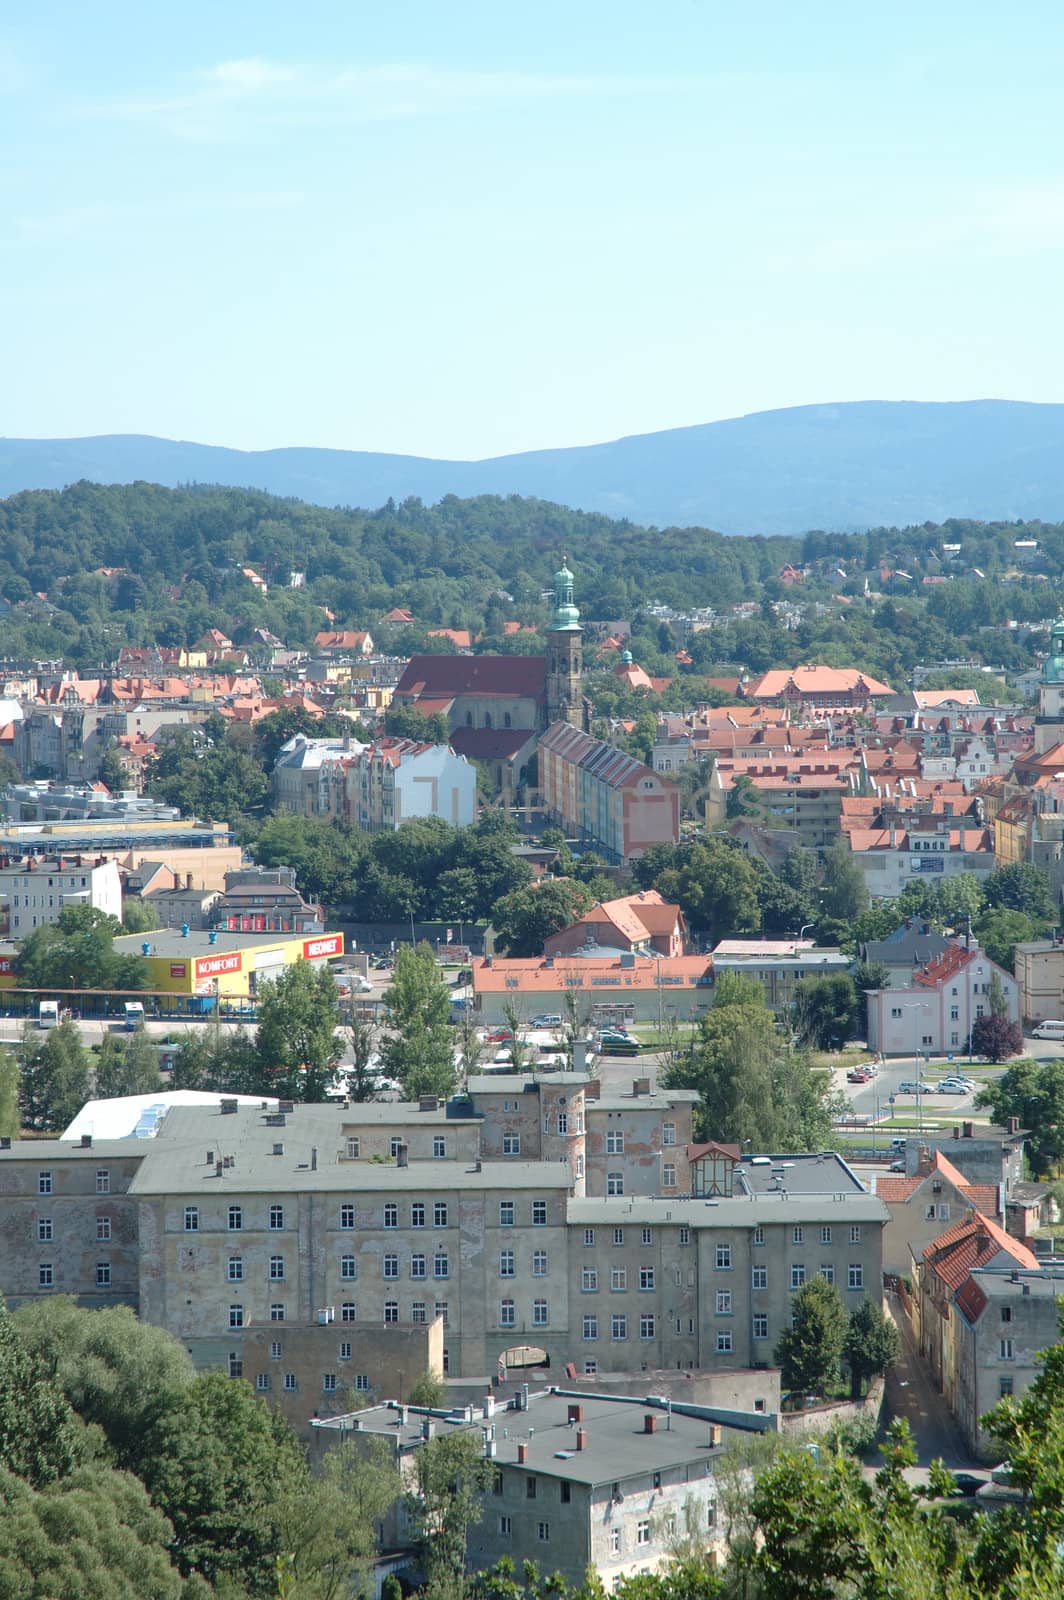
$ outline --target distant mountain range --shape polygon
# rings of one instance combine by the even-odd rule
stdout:
[[[651,525],[705,526],[733,534],[792,534],[815,528],[841,532],[962,517],[984,520],[1064,520],[1064,405],[987,400],[967,402],[858,402],[761,412],[736,419],[624,438],[600,445],[539,451],[475,461],[449,461],[402,455],[299,447],[253,452],[138,435],[115,435],[63,440],[0,439],[0,494],[62,486],[84,478],[107,483],[145,480],[171,486],[196,482],[255,488],[320,504],[372,507],[413,495],[432,503],[446,495],[519,494]]]

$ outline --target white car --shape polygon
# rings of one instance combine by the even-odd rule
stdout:
[[[954,1094],[967,1095],[973,1092],[974,1086],[962,1080],[956,1079],[944,1079],[930,1089],[933,1093],[953,1095]]]

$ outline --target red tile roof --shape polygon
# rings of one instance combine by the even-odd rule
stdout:
[[[923,1250],[923,1261],[947,1289],[957,1291],[973,1269],[987,1265],[1002,1254],[1008,1255],[1017,1266],[1038,1268],[1038,1260],[1029,1249],[1007,1234],[995,1221],[982,1215],[963,1220],[950,1228]]]
[[[453,698],[460,695],[519,697],[541,700],[546,694],[546,656],[494,655],[471,656],[413,655],[396,686],[395,695],[398,700],[408,695],[420,703],[421,696]]]

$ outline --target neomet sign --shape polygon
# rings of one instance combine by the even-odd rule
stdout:
[[[240,972],[242,963],[242,955],[240,950],[212,956],[197,958],[195,965],[195,976],[197,980],[216,977],[226,973]]]
[[[344,937],[342,933],[334,934],[305,939],[303,943],[302,951],[304,959],[309,961],[326,959],[343,955],[344,951]]]

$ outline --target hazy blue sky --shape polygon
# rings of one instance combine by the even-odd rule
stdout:
[[[1058,0],[796,3],[792,0],[193,0],[26,0],[0,9],[0,434],[36,436],[141,431],[254,448],[296,443],[467,456],[597,440],[793,404],[863,398],[1064,398],[1064,10]]]

